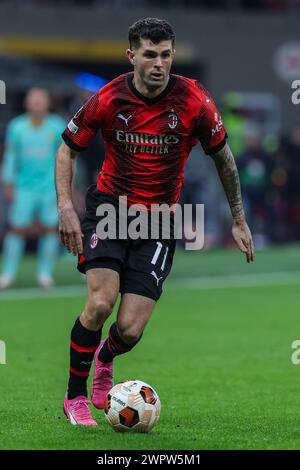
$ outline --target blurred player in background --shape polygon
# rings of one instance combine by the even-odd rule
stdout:
[[[57,153],[56,176],[61,239],[71,253],[80,255],[78,269],[87,274],[88,299],[83,312],[76,321],[72,330],[70,354],[71,359],[68,389],[64,402],[65,414],[72,424],[97,425],[90,412],[86,384],[92,362],[95,361],[95,372],[92,384],[91,397],[95,408],[104,408],[106,395],[112,386],[112,361],[117,356],[128,352],[140,341],[144,329],[162,292],[162,285],[171,269],[176,240],[163,238],[155,239],[98,239],[96,228],[99,219],[96,215],[97,207],[105,202],[117,207],[119,196],[126,195],[129,205],[142,204],[150,214],[154,204],[166,203],[169,207],[178,202],[182,188],[185,164],[192,147],[200,141],[205,152],[212,156],[227,196],[233,219],[232,234],[240,250],[246,254],[248,263],[254,259],[252,237],[244,216],[238,173],[232,153],[226,142],[226,133],[219,113],[210,95],[197,81],[169,73],[175,54],[175,36],[172,27],[164,20],[150,18],[136,22],[129,30],[128,58],[135,72],[121,75],[102,88],[76,113],[63,134],[64,142]],[[87,147],[100,128],[106,145],[105,160],[97,181],[87,192],[85,216],[81,223],[74,209],[71,192],[74,160],[76,154]],[[107,339],[100,343],[103,324],[110,315],[120,292],[122,296],[116,322],[111,325]]]
[[[7,131],[2,176],[5,197],[9,205],[9,230],[4,240],[3,249],[3,270],[0,280],[0,288],[7,288],[12,284],[16,276],[24,250],[26,237],[32,233],[33,223],[39,221],[39,232],[37,280],[41,287],[50,287],[53,283],[53,270],[58,248],[57,227],[58,221],[54,177],[55,156],[61,140],[61,133],[65,126],[64,122],[59,116],[49,113],[50,100],[48,92],[44,89],[38,88],[33,88],[28,93],[25,99],[26,114],[16,117],[9,123]]]

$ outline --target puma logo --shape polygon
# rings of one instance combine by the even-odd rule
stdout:
[[[163,276],[158,278],[155,272],[153,271],[149,274],[154,275],[152,276],[156,279],[157,283],[157,287],[159,285],[159,281],[164,278],[163,277]]]
[[[117,116],[117,118],[119,118],[124,121],[125,121],[127,128],[128,126],[128,122],[132,117],[132,115],[129,115],[126,119],[120,112]]]

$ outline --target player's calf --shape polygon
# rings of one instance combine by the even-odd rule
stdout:
[[[97,331],[89,330],[83,326],[79,318],[75,322],[71,333],[70,352],[70,371],[68,387],[68,399],[71,400],[76,398],[79,396],[83,396],[87,397],[87,381],[89,374],[95,351],[96,351],[99,345],[101,337],[101,328]]]
[[[115,356],[123,354],[130,351],[138,342],[140,338],[133,343],[129,344],[124,342],[120,337],[116,323],[114,323],[109,330],[109,335],[106,341],[102,341],[95,353],[94,360],[95,366],[95,370],[91,388],[91,398],[92,402],[96,408],[103,409],[106,397],[113,385],[113,360]]]
[[[99,409],[103,409],[106,397],[108,393],[113,386],[113,367],[112,362],[104,363],[99,359],[99,353],[105,342],[106,341],[101,341],[99,346],[95,353],[94,360],[95,369],[94,376],[92,381],[91,390],[91,399],[94,406]]]

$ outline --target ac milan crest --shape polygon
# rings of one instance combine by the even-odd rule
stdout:
[[[96,233],[93,233],[90,240],[90,247],[93,249],[97,246],[99,239]]]
[[[168,117],[169,117],[169,121],[168,126],[172,129],[176,128],[176,127],[178,123],[178,118],[174,111],[172,110]]]

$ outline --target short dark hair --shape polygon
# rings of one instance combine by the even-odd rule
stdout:
[[[138,49],[141,44],[140,39],[150,39],[154,44],[158,44],[160,42],[164,40],[172,40],[172,48],[174,48],[175,42],[175,34],[172,26],[166,21],[162,19],[154,18],[144,18],[146,19],[139,20],[132,24],[129,29],[129,39],[130,49],[134,48]]]

